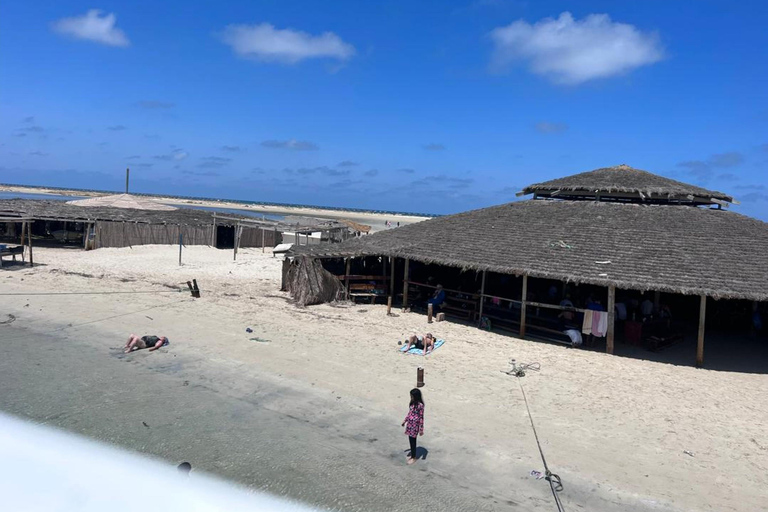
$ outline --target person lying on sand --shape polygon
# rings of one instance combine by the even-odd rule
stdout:
[[[149,351],[153,351],[169,344],[168,338],[164,336],[147,335],[139,338],[136,334],[131,334],[125,345],[124,353],[129,353],[134,350],[149,348]]]
[[[407,340],[407,344],[406,348],[404,352],[406,353],[413,347],[423,350],[425,355],[433,350],[435,345],[435,340],[434,336],[430,333],[426,333],[423,337],[420,337],[415,334],[411,334]]]

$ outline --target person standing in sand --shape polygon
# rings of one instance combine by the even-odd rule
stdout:
[[[410,398],[409,411],[402,424],[405,428],[405,434],[409,437],[410,449],[407,459],[407,464],[411,465],[417,461],[417,436],[423,436],[424,432],[424,404],[421,392],[418,388],[413,388],[410,393]]]
[[[124,350],[125,353],[129,353],[134,350],[149,348],[149,351],[153,351],[169,344],[168,338],[164,336],[146,335],[148,336],[139,337],[132,333],[125,345]]]

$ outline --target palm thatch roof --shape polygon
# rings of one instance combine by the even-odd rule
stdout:
[[[323,257],[390,256],[472,270],[482,270],[606,286],[612,284],[621,289],[652,290],[686,294],[707,295],[717,298],[738,298],[763,301],[768,298],[768,224],[733,212],[687,206],[649,205],[590,201],[528,200],[432,219],[336,244],[299,247],[296,252]]]
[[[84,208],[59,201],[34,200],[26,199],[0,200],[0,216],[22,216],[40,219],[47,219],[67,221],[90,222],[98,220],[107,221],[119,221],[158,224],[213,225],[213,212],[209,211],[184,208],[175,208],[171,211],[165,211],[124,208],[118,208],[107,206],[95,206]],[[227,224],[222,221],[216,221],[220,224]]]
[[[127,193],[104,196],[100,196],[82,199],[67,201],[67,204],[82,207],[106,207],[130,209],[141,210],[169,211],[178,209],[172,206],[163,204],[154,199],[132,195]]]
[[[624,165],[618,165],[594,170],[531,185],[525,188],[520,195],[533,194],[540,197],[577,198],[589,199],[618,200],[630,199],[636,202],[670,202],[694,204],[725,204],[734,202],[733,197],[723,193],[688,184]]]
[[[365,233],[369,233],[371,229],[370,225],[361,224],[354,221],[345,219],[341,219],[339,222],[344,224],[353,230],[359,232]]]

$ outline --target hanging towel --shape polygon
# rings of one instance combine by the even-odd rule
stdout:
[[[584,313],[584,317],[582,329],[582,334],[591,334],[593,325],[593,315],[594,311],[590,310],[586,310]]]
[[[592,331],[592,335],[599,337],[605,337],[607,332],[608,312],[596,311],[593,312]]]

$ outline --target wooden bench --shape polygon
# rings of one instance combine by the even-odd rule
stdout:
[[[365,297],[370,298],[372,304],[374,304],[377,297],[382,297],[386,296],[385,292],[376,293],[379,289],[376,285],[369,283],[349,283],[349,297]]]
[[[6,246],[4,249],[0,250],[0,267],[2,267],[2,258],[6,256],[12,256],[14,262],[16,259],[16,254],[21,255],[23,261],[24,257],[24,246]]]

